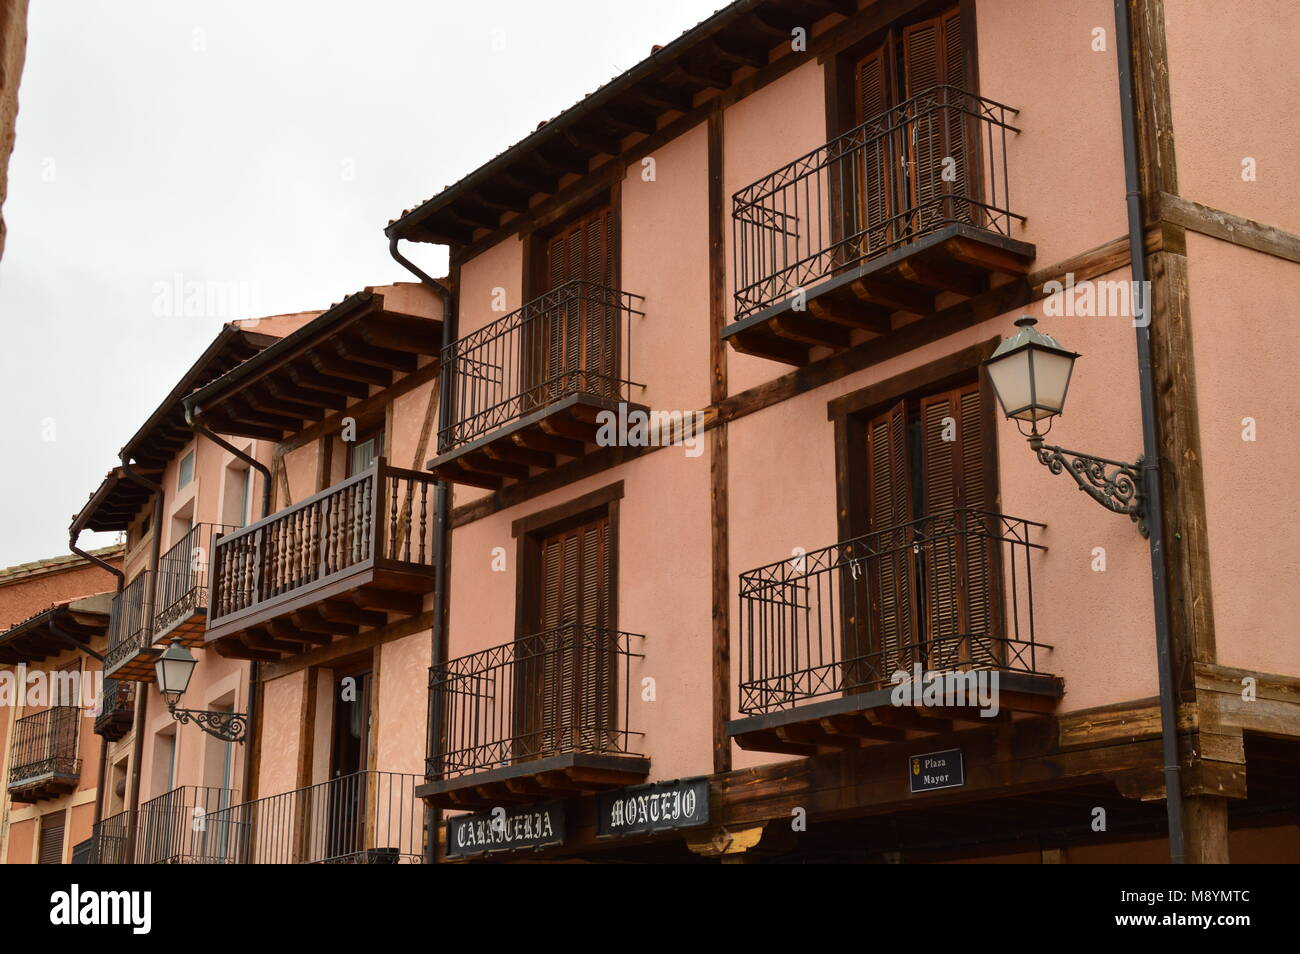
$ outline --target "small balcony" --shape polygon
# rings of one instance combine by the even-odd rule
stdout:
[[[106,817],[92,827],[92,837],[84,845],[82,856],[86,864],[128,864],[132,862],[127,853],[130,820],[132,813],[128,810]]]
[[[643,735],[629,729],[631,661],[644,657],[635,650],[643,636],[575,624],[570,624],[437,665],[430,670],[431,736],[441,742],[426,766],[427,781],[417,792],[436,808],[479,809],[616,788],[645,781],[650,761],[633,750]]]
[[[160,558],[153,629],[153,643],[162,649],[178,638],[187,646],[197,646],[203,643],[207,613],[210,556],[219,537],[236,529],[230,525],[197,524]]]
[[[109,646],[104,659],[104,677],[121,681],[148,682],[154,678],[153,666],[159,651],[152,646],[152,573],[145,571],[137,576],[113,598],[109,627]]]
[[[212,825],[209,819],[225,817],[221,814],[237,802],[237,792],[228,788],[201,786],[181,786],[142,804],[137,812],[135,852],[134,864],[153,864],[216,863],[224,858],[226,833],[221,824]]]
[[[734,321],[721,334],[738,351],[798,366],[890,333],[917,315],[923,321],[938,310],[987,291],[1000,276],[1023,277],[1035,255],[1033,245],[1011,238],[1013,222],[1024,218],[1011,210],[1006,147],[1016,110],[950,86],[937,86],[917,95],[738,191],[733,197]]]
[[[94,732],[110,742],[120,740],[129,732],[133,723],[135,699],[135,683],[111,678],[104,679],[100,711],[96,716],[94,724]]]
[[[588,454],[596,444],[602,411],[617,413],[621,404],[644,411],[644,407],[631,404],[631,390],[642,387],[631,380],[633,319],[641,316],[642,297],[582,281],[571,281],[533,300],[516,311],[450,344],[442,353],[442,368],[450,377],[450,423],[438,433],[438,456],[428,463],[429,470],[446,481],[495,490]]]
[[[743,573],[739,579],[741,676],[737,706],[744,717],[728,723],[728,733],[744,749],[805,755],[952,731],[956,725],[992,725],[981,692],[995,685],[998,715],[1051,712],[1063,692],[1062,680],[1043,671],[1043,651],[1052,648],[1035,640],[1032,554],[1047,548],[1031,539],[1043,524],[982,511],[956,510],[914,521]],[[929,673],[941,674],[948,685],[961,688],[960,696],[923,696]],[[901,706],[895,703],[895,689],[904,679],[914,684]],[[924,678],[919,686],[915,680],[918,666]],[[996,672],[997,682],[979,675]]]
[[[422,862],[424,851],[423,805],[415,794],[418,775],[377,771],[364,771],[209,813],[205,819],[205,830],[191,835],[193,857],[208,863],[262,864],[413,864]]]
[[[381,457],[366,470],[291,507],[214,541],[205,642],[226,657],[275,661],[390,622],[390,617],[415,617],[423,610],[424,595],[432,591],[434,578],[434,477],[426,473],[393,468]]]
[[[18,719],[15,725],[8,783],[9,795],[14,802],[33,803],[67,794],[75,790],[80,781],[81,761],[78,756],[79,721],[82,716],[81,710],[74,706],[58,706]]]

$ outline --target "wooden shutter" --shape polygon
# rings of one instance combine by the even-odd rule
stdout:
[[[868,528],[872,547],[879,555],[870,559],[869,585],[871,590],[872,620],[877,628],[870,643],[880,654],[876,678],[888,679],[896,670],[909,670],[915,658],[913,647],[917,640],[914,593],[915,581],[910,551],[913,511],[906,405],[901,401],[888,411],[870,420],[867,427]]]
[[[961,109],[961,101],[954,91],[936,92],[934,98],[923,96],[910,109],[915,117],[908,140],[910,181],[908,193],[914,212],[909,222],[914,233],[920,235],[953,221],[970,222],[970,204],[961,200],[969,195],[969,123]],[[903,28],[904,98],[909,100],[938,86],[965,87],[965,54],[959,10],[954,8],[945,13]],[[943,180],[944,159],[953,159],[954,181]],[[936,109],[935,103],[948,104]]]
[[[65,823],[65,811],[61,810],[41,816],[39,831],[38,864],[62,864],[62,858]]]
[[[987,458],[991,450],[985,444],[979,386],[974,383],[920,399],[922,431],[921,467],[926,546],[921,548],[925,636],[931,647],[927,664],[933,668],[951,668],[970,662],[992,663],[999,657],[1000,647],[984,638],[995,634],[1000,605],[996,590],[996,543],[988,533],[998,529],[986,513],[991,505]]]
[[[534,667],[538,700],[535,709],[539,723],[532,732],[540,751],[529,753],[535,756],[571,751],[605,751],[614,743],[614,646],[612,633],[611,576],[608,516],[602,517],[544,538],[540,546],[541,614],[542,636],[531,641],[531,649],[542,656]]]
[[[580,391],[617,398],[617,310],[585,296],[562,302],[541,318],[543,367],[540,376],[543,393],[538,403],[545,404]],[[552,291],[572,281],[582,280],[600,288],[613,289],[617,283],[618,262],[617,245],[617,221],[612,209],[604,208],[566,227],[550,239],[547,248],[546,275],[547,291]]]
[[[857,256],[866,257],[883,252],[898,233],[889,226],[896,210],[895,187],[902,161],[902,142],[897,133],[889,133],[890,117],[887,113],[897,101],[894,79],[893,38],[856,62],[854,76],[856,123],[863,128],[855,162],[860,191],[857,204],[859,219]]]

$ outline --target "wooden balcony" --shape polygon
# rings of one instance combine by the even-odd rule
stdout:
[[[81,708],[74,706],[57,706],[24,717],[16,721],[8,784],[9,795],[14,802],[33,803],[62,796],[75,790],[80,782],[81,762],[78,756],[79,723],[82,716]]]
[[[630,660],[643,657],[633,649],[642,636],[571,624],[450,661],[430,669],[430,705],[434,737],[441,740],[438,751],[427,760],[426,781],[416,792],[435,808],[478,809],[593,792],[644,782],[650,761],[632,750],[642,734],[629,729]]]
[[[805,755],[954,731],[954,726],[991,725],[1020,713],[1039,714],[1053,711],[1063,693],[1062,681],[1044,670],[1045,645],[1037,641],[1034,630],[1031,554],[1046,548],[1030,539],[1042,524],[982,511],[956,510],[883,530],[740,575],[741,675],[737,705],[744,716],[728,723],[727,732],[744,749]],[[957,694],[925,696],[914,677],[938,672]],[[914,688],[896,694],[902,673]]]
[[[419,616],[434,579],[434,478],[426,473],[393,468],[381,457],[369,469],[293,506],[218,539],[213,546],[206,643],[223,656],[270,661],[286,658],[401,618]]]
[[[94,724],[94,732],[108,741],[118,741],[128,733],[133,723],[135,699],[135,682],[106,678],[104,682],[100,711],[96,716]]]
[[[1006,144],[1015,110],[945,85],[921,93],[741,190],[734,196],[733,229],[736,283],[734,320],[721,334],[738,351],[799,366],[892,332],[943,307],[988,291],[999,279],[1023,277],[1035,255],[1033,245],[1011,238],[1012,222],[1023,219],[1009,207]]]
[[[641,297],[582,281],[571,281],[537,298],[510,314],[455,341],[442,352],[442,367],[450,379],[451,423],[439,432],[439,454],[426,465],[435,474],[446,481],[495,490],[512,481],[521,481],[592,452],[597,444],[602,412],[618,415],[622,404],[630,411],[647,409],[629,402],[632,390],[641,387],[629,379],[634,319],[644,315],[637,308]]]

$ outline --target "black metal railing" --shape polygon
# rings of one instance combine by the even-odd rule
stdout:
[[[81,762],[78,756],[78,732],[82,710],[75,706],[56,706],[19,719],[15,723],[14,741],[10,761],[9,785],[20,785],[45,776],[79,777]]]
[[[112,601],[109,628],[109,644],[104,661],[104,670],[109,673],[151,644],[152,632],[152,573],[145,571],[138,575],[117,594]]]
[[[439,431],[438,450],[443,454],[516,420],[572,395],[585,394],[614,401],[630,401],[631,387],[641,387],[631,379],[633,317],[645,315],[637,308],[643,297],[576,279],[547,292],[506,316],[451,343],[442,351],[442,373],[451,375],[451,422]]]
[[[155,636],[162,634],[196,613],[206,609],[210,558],[217,538],[236,529],[232,526],[202,523],[195,525],[159,559],[156,601],[157,607],[152,628]]]
[[[375,771],[363,771],[324,782],[233,806],[207,815],[205,838],[195,852],[211,863],[268,864],[403,864],[420,863],[424,852],[423,803],[415,794],[418,775]]]
[[[95,719],[94,730],[97,734],[120,738],[131,724],[135,701],[135,682],[104,678],[100,710]]]
[[[253,524],[220,537],[213,545],[212,591],[208,609],[209,627],[291,597],[307,587],[371,565],[433,573],[433,496],[436,480],[431,474],[390,467],[382,456],[363,472]]]
[[[211,821],[236,802],[236,793],[228,788],[201,786],[180,786],[140,805],[137,815],[135,864],[213,863],[224,857],[224,837],[227,833],[220,824],[213,826]]]
[[[752,715],[788,709],[814,698],[863,692],[892,685],[895,672],[911,674],[918,663],[925,671],[992,669],[1038,673],[1038,649],[1049,648],[1035,641],[1031,551],[1047,549],[1029,536],[1044,524],[977,510],[955,510],[907,523],[743,573],[739,580],[741,652],[740,711]]]
[[[1007,121],[1018,111],[951,86],[935,86],[916,95],[742,189],[733,196],[733,238],[736,320],[743,319],[851,266],[873,259],[950,225],[963,224],[1009,236],[1012,220],[1025,218],[1009,210],[1006,134],[1020,131]]]
[[[91,864],[131,864],[127,849],[130,821],[132,813],[128,810],[106,817],[92,827],[91,845],[86,861]]]
[[[578,752],[633,756],[632,741],[644,734],[629,730],[631,659],[643,657],[631,648],[638,635],[574,623],[456,659],[430,668],[430,711],[434,718],[433,735],[442,741],[425,765],[429,780],[447,779],[550,756]]]

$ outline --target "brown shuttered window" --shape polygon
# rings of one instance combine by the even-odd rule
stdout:
[[[1001,647],[971,635],[997,633],[1001,611],[997,544],[984,529],[997,529],[987,515],[994,501],[985,424],[986,411],[977,382],[959,387],[902,401],[866,422],[866,521],[876,555],[867,582],[871,602],[874,638],[866,649],[845,646],[845,659],[880,651],[884,677],[919,661],[930,668],[947,669],[974,662],[998,662]]]
[[[520,735],[534,740],[524,747],[529,758],[556,752],[608,750],[617,742],[612,733],[615,723],[614,648],[612,629],[610,527],[608,516],[601,517],[543,538],[540,544],[540,618],[543,635],[526,639],[524,650],[536,654],[534,663],[530,666],[534,700],[531,731]]]
[[[910,551],[910,523],[913,519],[912,470],[910,463],[907,406],[901,401],[886,412],[872,419],[867,426],[868,529],[874,534],[889,534],[875,539],[881,557],[871,563],[876,578],[869,580],[878,644],[872,649],[882,651],[882,673],[886,678],[895,671],[911,669],[917,637],[915,570]]]
[[[855,63],[854,74],[856,125],[875,120],[863,133],[864,146],[857,154],[858,200],[856,204],[859,217],[858,240],[863,246],[853,252],[857,256],[873,254],[886,248],[892,236],[891,220],[897,211],[897,197],[892,194],[891,183],[897,179],[896,171],[902,160],[902,139],[896,134],[888,135],[890,122],[883,115],[897,102],[893,50],[893,38]]]
[[[65,811],[61,810],[44,815],[40,818],[38,856],[38,864],[61,864],[63,848],[65,821]]]
[[[954,200],[967,195],[968,169],[968,133],[963,111],[955,107],[923,113],[909,142],[909,198],[916,211],[912,227],[924,231],[955,218],[969,220],[970,204]],[[938,86],[965,87],[966,66],[960,14],[955,8],[939,16],[911,25],[902,31],[902,49],[905,98],[910,98]],[[946,179],[942,173],[949,159],[951,176]],[[948,94],[948,103],[957,102]]]
[[[563,295],[559,305],[546,313],[539,326],[540,341],[537,350],[534,406],[540,406],[581,391],[617,399],[617,311],[601,297],[586,290]],[[615,288],[618,280],[617,220],[611,208],[600,209],[561,229],[546,244],[545,291],[553,291],[573,281],[582,281],[598,288]]]

